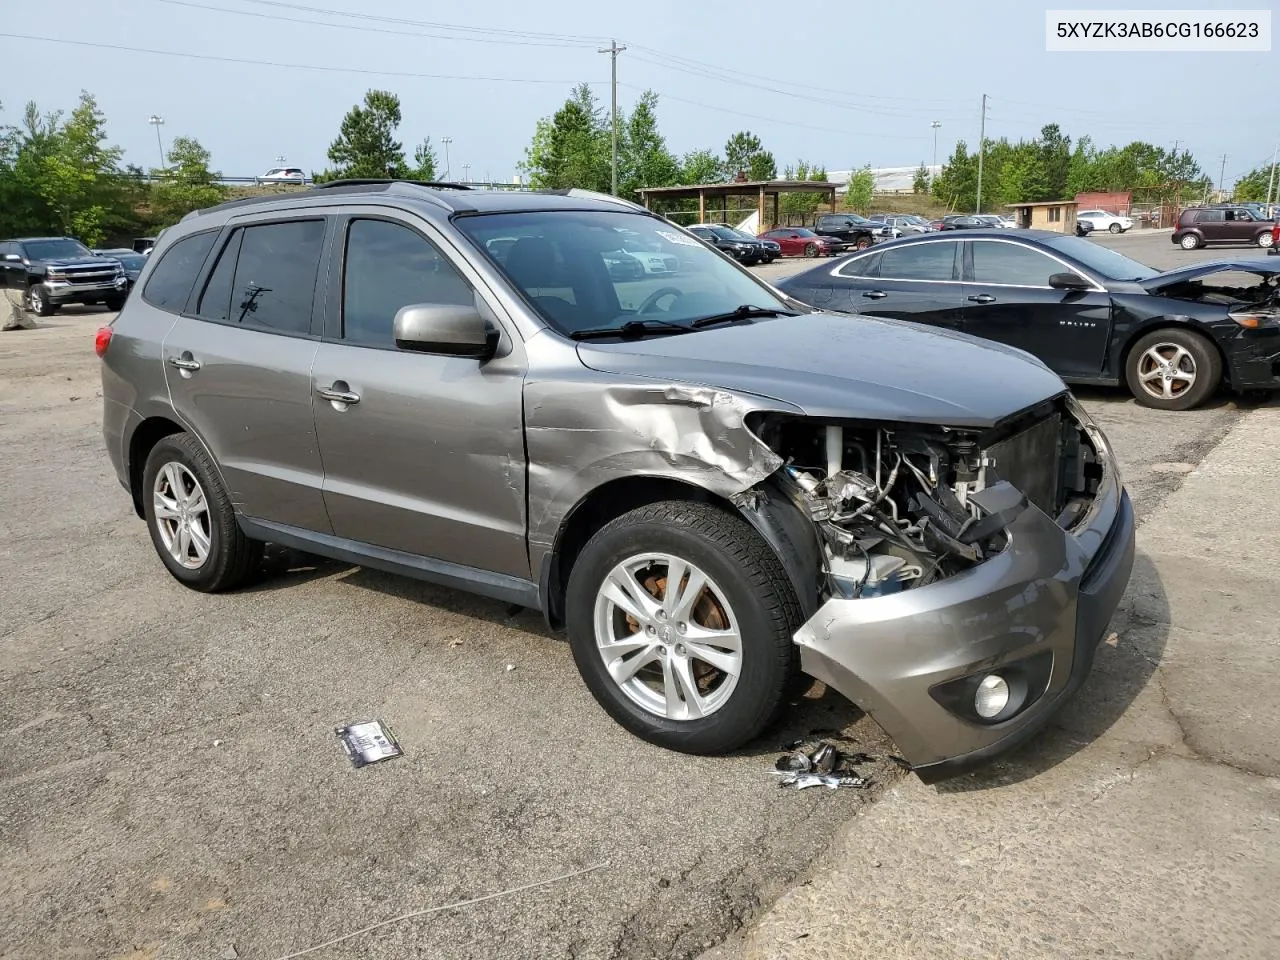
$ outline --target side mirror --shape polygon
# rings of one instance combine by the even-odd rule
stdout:
[[[1049,280],[1049,286],[1055,289],[1074,291],[1084,291],[1093,289],[1093,285],[1084,277],[1074,272],[1061,272],[1050,275]]]
[[[473,306],[418,304],[401,307],[395,315],[393,328],[396,347],[405,350],[486,360],[494,355],[498,346],[499,332],[487,323]]]

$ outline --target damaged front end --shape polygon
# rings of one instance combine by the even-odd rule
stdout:
[[[796,635],[804,670],[848,696],[885,728],[917,771],[928,780],[943,776],[1030,735],[1087,673],[1095,646],[1129,578],[1133,546],[1132,514],[1104,438],[1073,399],[1066,396],[1047,401],[987,429],[803,418],[778,414],[754,414],[748,426],[786,464],[771,481],[809,521],[819,579],[816,611]]]

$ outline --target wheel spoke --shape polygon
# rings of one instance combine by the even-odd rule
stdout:
[[[156,492],[153,498],[154,512],[157,519],[170,520],[177,519],[180,515],[179,505],[159,492]]]
[[[628,657],[620,654],[616,659],[608,660],[610,647],[602,647],[601,652],[606,656],[606,667],[615,682],[621,684],[631,680],[640,669],[655,662],[659,659],[657,652],[658,644],[654,643],[644,643],[639,645],[639,651]],[[618,644],[613,646],[622,646]]]
[[[1158,368],[1157,368],[1141,375],[1140,379],[1144,382],[1150,382],[1155,380],[1159,380],[1162,376],[1162,371]]]
[[[181,503],[185,498],[186,493],[176,464],[170,463],[164,467],[163,472],[165,482],[168,487],[169,494],[176,502]]]
[[[1193,383],[1196,379],[1196,373],[1180,370],[1178,370],[1171,373],[1171,379],[1179,381],[1183,381],[1189,384]]]
[[[692,609],[701,595],[706,584],[706,577],[699,568],[689,566],[673,558],[668,570],[667,584],[663,604],[670,620],[680,622],[689,620]]]
[[[665,658],[663,662],[664,687],[666,714],[669,719],[697,719],[703,715],[701,698],[687,658],[673,655]]]
[[[202,489],[197,484],[188,496],[186,504],[189,513],[195,515],[204,514],[208,508]]]
[[[194,549],[197,560],[202,564],[208,556],[211,545],[211,539],[198,520],[192,523],[189,529],[190,544]]]
[[[1169,362],[1173,368],[1180,368],[1184,358],[1189,358],[1190,354],[1183,346],[1176,346],[1174,355]],[[1194,360],[1191,365],[1194,367]]]
[[[740,673],[741,661],[737,654],[720,650],[710,645],[693,642],[686,642],[685,647],[688,657],[692,659],[700,660],[731,676],[736,676]]]
[[[185,564],[189,558],[191,542],[190,534],[188,528],[184,525],[180,525],[178,529],[177,534],[173,541],[172,551],[175,558]]]
[[[654,622],[659,606],[658,601],[643,588],[623,565],[619,565],[610,574],[603,587],[603,594],[618,607],[644,625]]]

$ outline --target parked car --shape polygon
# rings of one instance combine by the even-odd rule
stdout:
[[[1087,220],[1077,220],[1075,226],[1076,235],[1082,237],[1087,236],[1094,231],[1094,227],[1093,223]]]
[[[1133,227],[1134,221],[1128,216],[1115,215],[1099,209],[1092,209],[1077,212],[1077,222],[1087,222],[1091,224],[1092,230],[1105,230],[1112,234],[1120,234],[1129,230]]]
[[[838,240],[845,249],[863,249],[882,239],[892,238],[892,228],[883,223],[875,223],[855,213],[842,214],[825,214],[817,216],[813,230],[816,234]]]
[[[758,239],[743,235],[724,225],[695,225],[689,228],[694,235],[734,259],[747,265],[751,265],[760,262],[771,254]]]
[[[1213,205],[1188,208],[1181,213],[1171,238],[1174,243],[1187,250],[1191,250],[1213,243],[1239,243],[1255,245],[1265,249],[1272,246],[1272,222],[1258,217],[1244,206],[1233,205]]]
[[[957,238],[909,237],[844,260],[835,268],[816,268],[779,282],[780,289],[814,307],[921,322],[1001,342],[1033,354],[1069,383],[1127,385],[1141,405],[1180,411],[1200,405],[1224,383],[1235,391],[1280,389],[1280,266],[1268,266],[1266,260],[1220,261],[1162,273],[1088,240],[1037,230],[1021,230],[1014,234],[992,231]],[[1249,273],[1258,282],[1243,286],[1223,274],[1234,270]]]
[[[1276,222],[1272,229],[1272,244],[1267,254],[1274,255],[1280,252],[1280,222]]]
[[[819,235],[807,228],[783,227],[764,232],[759,239],[771,241],[778,244],[781,256],[804,256],[809,257],[834,256],[843,251],[846,245],[838,238]]]
[[[620,248],[621,252],[637,261],[646,275],[670,275],[678,272],[680,268],[680,259],[670,251],[670,244],[661,245],[640,234],[631,235],[620,231],[623,244]]]
[[[883,224],[891,228],[891,237],[929,232],[930,228],[927,222],[920,223],[914,218],[903,215],[891,215],[880,214],[869,217],[870,222]]]
[[[306,180],[305,172],[300,168],[294,167],[274,167],[255,179],[258,185],[269,184],[303,184]]]
[[[146,256],[127,248],[111,248],[109,249],[93,249],[94,255],[115,260],[123,266],[128,284],[128,288],[132,288],[146,262]]]
[[[66,304],[105,304],[109,310],[119,310],[127,296],[128,283],[123,265],[118,261],[97,256],[76,239],[68,237],[45,237],[41,238],[22,238],[0,242],[0,265],[3,269],[4,288],[21,292],[24,309],[40,316],[50,316]]]
[[[804,671],[851,697],[887,731],[919,776],[934,781],[1014,746],[1047,723],[1082,682],[1129,578],[1134,553],[1133,512],[1105,437],[1053,373],[1016,349],[912,325],[814,312],[630,202],[574,190],[551,194],[432,189],[409,183],[343,184],[228,204],[190,215],[166,231],[121,315],[99,331],[106,445],[113,467],[170,575],[194,591],[229,590],[252,577],[266,542],[445,584],[542,611],[552,629],[564,629],[585,684],[609,714],[640,737],[688,753],[721,753],[751,741],[784,709],[795,673]],[[600,256],[618,248],[622,231],[667,245],[685,266],[678,275],[622,285],[607,281]],[[487,252],[499,238],[515,238],[500,261]]]
[[[1012,218],[994,214],[978,214],[973,217],[988,227],[1004,229],[1016,227],[1016,223]]]
[[[722,233],[726,231],[736,239],[758,245],[761,249],[760,263],[771,263],[781,255],[781,248],[776,242],[753,236],[743,231],[723,223],[705,223],[694,225],[695,227],[706,228],[715,228]]]
[[[155,237],[134,238],[132,250],[135,252],[147,255],[154,246],[156,241]]]
[[[973,229],[989,229],[990,225],[975,215],[947,215],[942,220],[938,229],[943,231]]]

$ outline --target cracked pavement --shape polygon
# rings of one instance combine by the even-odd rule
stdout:
[[[705,960],[772,958],[1078,958],[1275,958],[1280,950],[1280,675],[1280,623],[1274,615],[1273,549],[1280,540],[1280,480],[1272,464],[1280,436],[1280,407],[1269,406],[1246,412],[1172,491],[1161,482],[1143,489],[1135,573],[1088,682],[1047,733],[981,771],[931,788],[905,778],[865,814],[850,822],[803,882],[778,901],[751,930],[705,955]]]

